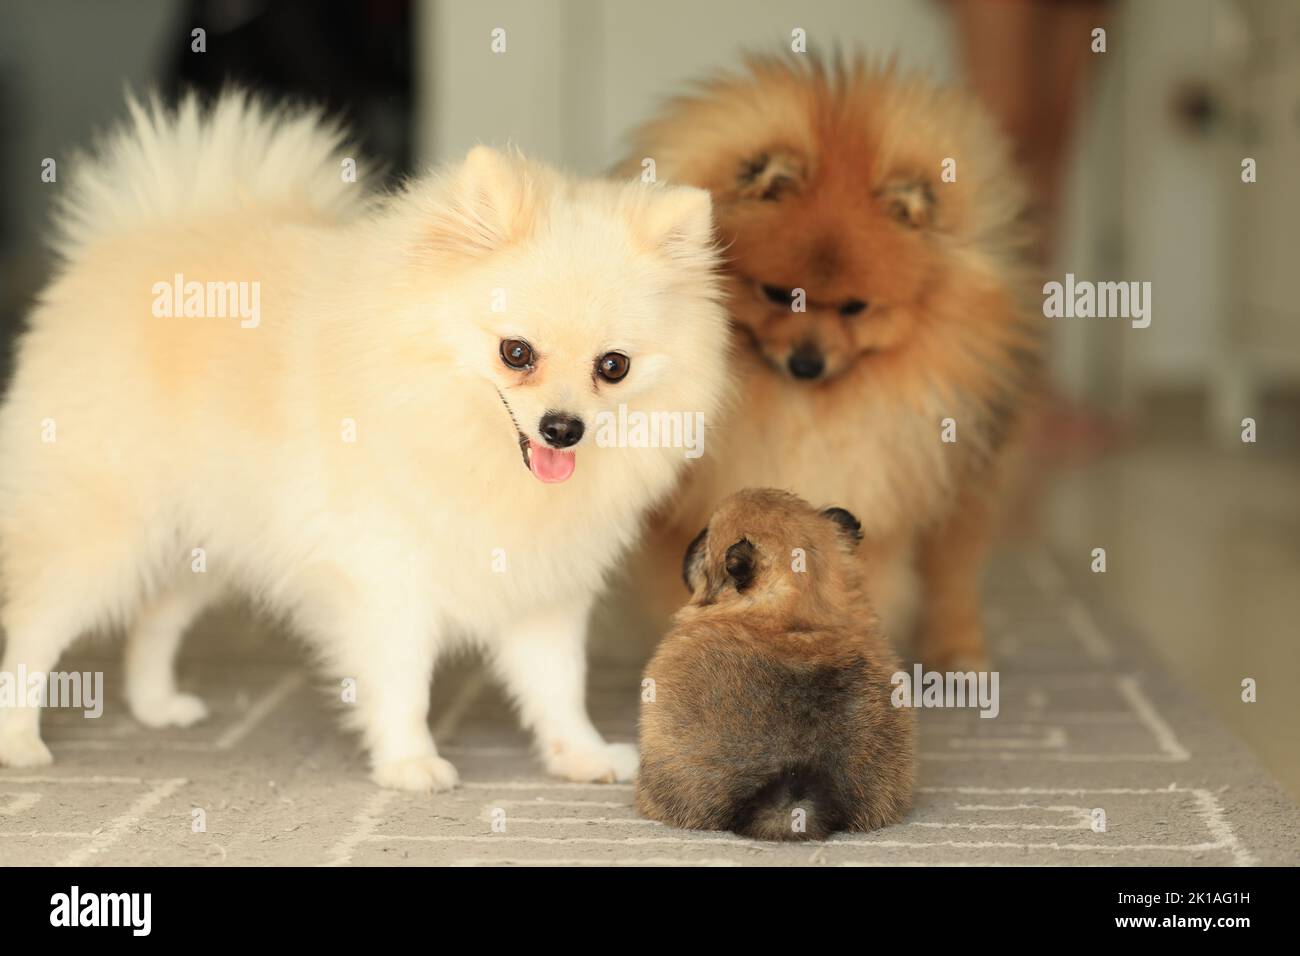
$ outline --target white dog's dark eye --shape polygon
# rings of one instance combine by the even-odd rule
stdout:
[[[611,383],[620,381],[627,375],[630,368],[630,357],[618,352],[608,352],[597,361],[597,372],[602,379]]]
[[[500,355],[503,362],[509,367],[516,370],[523,370],[533,366],[536,358],[533,348],[526,341],[519,339],[507,339],[501,341],[500,350]]]

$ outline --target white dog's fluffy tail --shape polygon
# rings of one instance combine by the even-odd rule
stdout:
[[[172,112],[154,96],[144,103],[128,96],[129,120],[102,143],[93,155],[76,160],[60,208],[53,245],[58,253],[71,260],[87,245],[130,229],[209,214],[270,211],[289,220],[332,221],[350,217],[365,207],[367,189],[345,176],[344,160],[357,154],[348,150],[346,132],[314,109],[269,108],[245,92],[231,90],[207,107],[192,93]]]

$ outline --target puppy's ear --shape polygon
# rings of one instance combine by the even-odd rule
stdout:
[[[432,213],[426,234],[428,246],[435,251],[473,255],[487,253],[505,246],[530,231],[537,208],[536,184],[525,168],[521,157],[508,156],[485,146],[476,146],[468,154]]]
[[[737,198],[767,201],[776,201],[803,189],[806,181],[806,163],[794,152],[783,150],[761,152],[745,160],[738,171],[736,183]]]
[[[725,560],[725,571],[735,584],[737,591],[743,592],[753,583],[756,567],[756,556],[754,546],[746,539],[742,538],[727,549]]]
[[[854,545],[861,541],[862,535],[860,523],[853,514],[844,508],[836,507],[831,507],[823,510],[821,514],[831,520],[838,526],[839,532],[843,535]]]
[[[708,528],[706,527],[700,531],[687,548],[683,561],[682,572],[683,579],[688,590],[693,594],[699,590],[706,584],[704,572],[705,556],[705,541],[707,536]]]
[[[640,234],[649,248],[662,252],[672,258],[693,258],[708,254],[714,243],[714,230],[711,195],[707,190],[686,186],[658,186],[650,189],[651,195],[647,206],[639,222]]]
[[[900,177],[885,183],[875,194],[887,212],[897,221],[906,226],[916,229],[928,228],[934,224],[936,213],[936,198],[930,183],[917,177]]]

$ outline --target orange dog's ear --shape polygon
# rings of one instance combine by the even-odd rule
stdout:
[[[483,254],[505,246],[531,229],[537,206],[536,185],[526,171],[522,159],[506,155],[485,146],[477,146],[470,151],[462,165],[454,172],[450,188],[433,212],[426,235],[430,247],[458,253]]]
[[[732,580],[738,592],[743,592],[753,584],[757,563],[756,549],[748,539],[742,538],[727,548],[725,558],[725,571]]]
[[[936,199],[932,187],[925,180],[913,177],[904,177],[886,182],[876,193],[886,211],[897,221],[912,228],[927,228],[934,224]]]
[[[796,153],[786,150],[772,150],[758,154],[743,162],[737,176],[735,194],[737,198],[770,201],[776,201],[787,195],[802,190],[806,181],[807,171],[805,162]]]
[[[700,531],[687,548],[683,559],[682,572],[683,581],[688,589],[693,595],[707,585],[707,577],[705,571],[705,565],[707,558],[705,547],[708,529],[706,527]]]
[[[835,523],[838,527],[838,531],[851,545],[855,545],[863,539],[860,522],[852,513],[842,507],[831,507],[822,510],[821,514]]]

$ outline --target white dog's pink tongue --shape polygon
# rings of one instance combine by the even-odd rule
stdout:
[[[529,462],[532,473],[541,481],[547,483],[561,483],[571,477],[576,467],[576,457],[575,453],[558,450],[531,440],[529,450]]]

